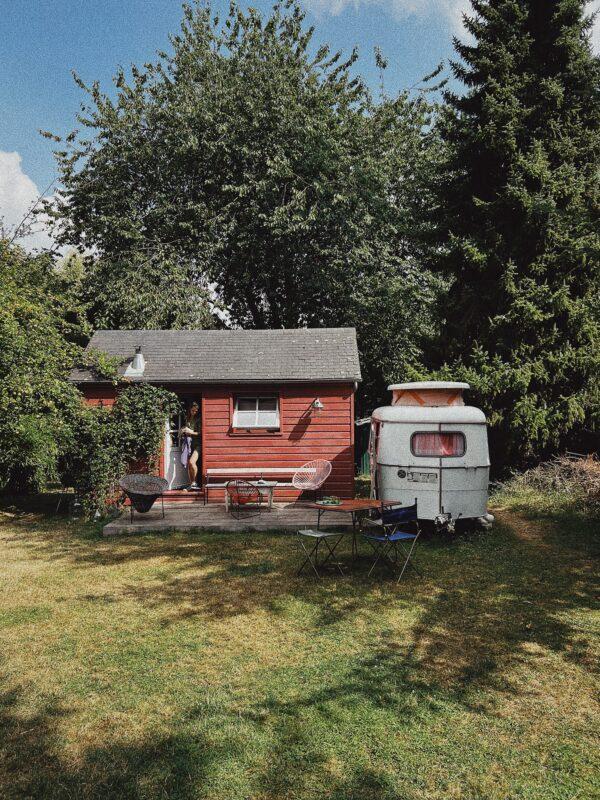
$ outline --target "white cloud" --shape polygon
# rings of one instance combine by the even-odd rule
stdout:
[[[471,11],[471,5],[470,0],[304,0],[304,5],[316,14],[337,16],[350,7],[356,9],[362,6],[370,6],[377,7],[399,18],[405,18],[409,16],[424,18],[429,18],[442,16],[450,23],[453,34],[462,30],[462,15]],[[596,53],[600,53],[600,13],[596,19],[592,32],[592,44]],[[600,5],[600,0],[588,0],[588,13],[600,12]]]
[[[409,16],[424,18],[429,18],[441,16],[448,20],[454,32],[462,29],[462,14],[470,8],[470,0],[304,0],[304,5],[318,15],[328,14],[337,16],[348,7],[358,8],[362,6],[376,6],[399,18],[405,18]]]
[[[32,179],[22,171],[22,158],[18,152],[12,152],[0,151],[0,220],[6,233],[11,236],[21,224],[24,218],[36,203],[40,195],[38,188]],[[38,218],[34,220],[33,229],[26,235],[17,235],[15,241],[27,249],[32,250],[51,247],[53,242],[43,221]]]

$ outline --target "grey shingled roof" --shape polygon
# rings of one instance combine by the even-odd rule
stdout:
[[[323,328],[319,329],[245,330],[101,330],[94,333],[88,347],[123,358],[121,375],[132,360],[137,346],[141,346],[146,363],[143,381],[156,382],[246,383],[253,382],[312,382],[359,381],[361,377],[355,328]],[[71,381],[79,383],[100,382],[89,370],[75,369],[70,376]]]

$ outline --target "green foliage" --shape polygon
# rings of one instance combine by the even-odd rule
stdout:
[[[405,94],[375,103],[360,79],[353,76],[356,52],[345,60],[325,46],[313,53],[312,30],[305,26],[304,14],[295,2],[277,3],[268,19],[234,4],[222,20],[203,4],[186,5],[181,32],[172,38],[173,52],[127,76],[117,73],[115,101],[94,84],[85,88],[90,102],[81,120],[87,134],[70,136],[58,158],[64,190],[57,214],[61,241],[87,246],[101,255],[90,268],[86,291],[94,324],[103,327],[200,327],[209,324],[203,294],[209,285],[234,326],[261,328],[357,324],[364,359],[366,404],[383,399],[385,382],[419,356],[423,338],[432,332],[428,311],[438,285],[417,266],[421,249],[431,236],[432,195],[429,186],[439,158],[439,146],[428,103]],[[364,326],[365,314],[374,312],[387,331],[386,342],[371,320]]]
[[[154,470],[164,437],[166,419],[180,409],[180,402],[175,394],[165,389],[145,384],[131,385],[120,392],[112,412],[113,437],[123,455],[128,463],[143,461],[147,462],[150,469]]]
[[[72,425],[78,414],[80,395],[66,379],[85,334],[85,327],[78,301],[78,288],[72,274],[57,269],[50,255],[31,256],[4,240],[0,240],[0,488],[13,490],[38,489],[50,480],[56,479],[59,454],[71,437]]]
[[[593,400],[600,371],[600,322],[597,309],[600,272],[600,94],[600,61],[591,54],[584,0],[492,0],[473,0],[474,13],[466,25],[475,42],[455,45],[462,62],[454,64],[454,73],[468,88],[464,95],[449,94],[440,127],[447,147],[446,179],[441,183],[440,206],[443,210],[444,242],[435,255],[436,267],[454,280],[444,306],[445,325],[438,359],[446,363],[443,374],[467,379],[475,388],[475,398],[486,410],[493,424],[492,441],[495,464],[522,462],[569,443],[594,412]]]
[[[112,505],[119,499],[117,481],[125,471],[125,461],[119,449],[118,442],[113,434],[112,413],[110,409],[100,407],[88,407],[82,405],[72,438],[62,452],[59,467],[62,485],[73,487],[82,501],[86,515],[92,517],[96,511],[104,516]]]
[[[93,407],[83,407],[78,422],[77,431],[63,457],[61,463],[63,483],[73,486],[81,497],[87,515],[91,516],[96,512],[103,515],[119,500],[118,480],[129,471],[143,469],[152,471],[156,468],[164,436],[166,418],[179,408],[179,401],[174,394],[164,389],[144,384],[135,384],[120,390],[113,408]]]
[[[99,380],[110,380],[116,385],[119,378],[119,373],[118,369],[122,362],[121,357],[115,356],[111,357],[102,351],[89,347],[83,352],[79,361],[79,367],[89,369]]]
[[[126,251],[105,252],[98,258],[88,258],[87,276],[84,286],[84,299],[87,305],[89,318],[95,329],[202,329],[215,327],[218,322],[210,307],[207,289],[199,283],[187,260],[167,246],[158,246],[146,250],[139,244]]]

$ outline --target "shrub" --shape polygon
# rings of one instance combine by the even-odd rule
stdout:
[[[97,513],[105,517],[111,508],[117,506],[122,499],[118,481],[126,473],[140,468],[140,461],[150,472],[156,468],[163,440],[166,418],[179,407],[179,401],[173,393],[161,388],[142,384],[129,386],[120,392],[112,409],[97,407],[82,407],[77,434],[69,451],[65,453],[62,463],[62,483],[73,486],[82,499],[85,514],[90,517]]]
[[[0,237],[0,489],[13,492],[38,491],[49,481],[56,480],[59,454],[70,447],[71,423],[79,414],[80,397],[75,387],[68,382],[68,374],[80,351],[80,341],[84,336],[85,329],[77,299],[77,288],[66,273],[58,268],[50,254],[33,256]]]
[[[563,455],[552,459],[522,473],[513,475],[511,479],[501,486],[498,498],[518,498],[535,495],[546,505],[568,509],[576,509],[596,515],[600,515],[600,461],[594,456],[582,458]]]

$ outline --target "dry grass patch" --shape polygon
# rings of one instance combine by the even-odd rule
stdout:
[[[194,535],[146,536],[106,541],[91,527],[37,515],[6,516],[0,525],[3,582],[0,587],[0,798],[14,798],[212,798],[406,798],[412,800],[595,797],[597,613],[592,562],[597,524],[582,517],[524,518],[508,501],[492,534],[424,543],[419,556],[426,578],[409,577],[400,587],[382,576],[369,581],[364,566],[342,578],[331,575],[320,582],[295,575],[299,555],[292,538],[281,535]]]

